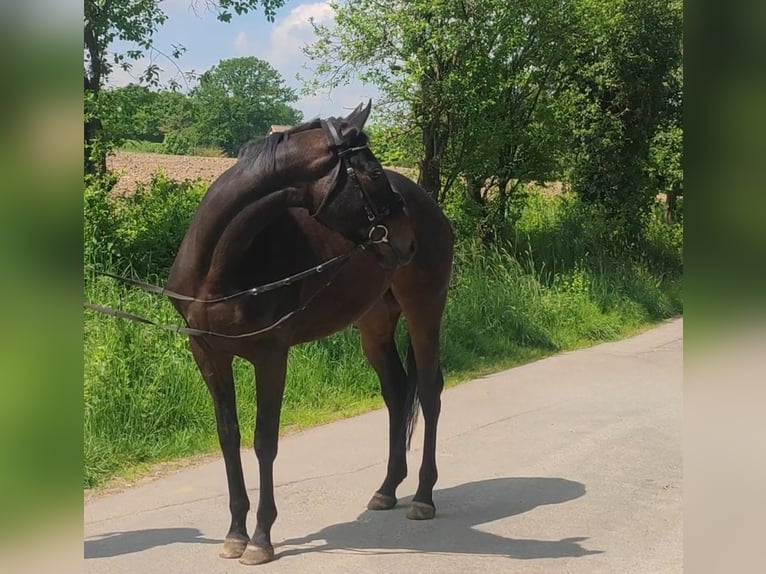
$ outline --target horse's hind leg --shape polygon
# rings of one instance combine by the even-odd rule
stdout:
[[[422,462],[419,473],[419,484],[410,509],[407,514],[408,518],[420,520],[433,518],[435,514],[435,506],[433,500],[433,488],[437,479],[436,450],[437,427],[441,406],[441,394],[444,384],[440,361],[440,325],[446,297],[446,291],[440,296],[435,296],[427,300],[418,297],[419,301],[401,297],[394,291],[402,305],[408,326],[414,359],[408,354],[408,375],[417,380],[417,392],[423,413],[424,425],[424,442]]]
[[[237,414],[235,389],[232,368],[233,357],[218,354],[202,341],[192,338],[190,342],[191,350],[213,400],[219,440],[225,464],[228,486],[231,524],[222,549],[219,555],[224,558],[239,558],[245,550],[249,539],[246,527],[246,520],[250,505],[246,490],[241,463],[240,450],[240,433]]]
[[[372,510],[383,510],[393,508],[397,502],[396,490],[407,474],[406,458],[407,422],[414,399],[414,389],[408,389],[407,377],[396,349],[394,337],[396,327],[401,311],[389,291],[357,324],[360,329],[363,351],[379,377],[382,393],[389,413],[389,456],[386,476],[381,486],[368,503],[368,508]]]
[[[254,446],[259,465],[260,483],[256,528],[244,554],[240,560],[241,563],[250,565],[268,562],[274,558],[274,551],[271,539],[271,529],[277,517],[277,510],[274,498],[273,464],[277,454],[280,413],[284,392],[288,352],[287,348],[267,346],[258,348],[249,358],[255,367],[257,403]]]

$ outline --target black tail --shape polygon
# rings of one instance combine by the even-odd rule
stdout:
[[[418,419],[419,403],[417,391],[418,379],[417,368],[414,351],[411,340],[408,340],[406,360],[407,386],[407,392],[405,405],[406,419],[406,449],[410,450],[412,435]]]

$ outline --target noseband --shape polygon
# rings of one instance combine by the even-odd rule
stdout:
[[[343,167],[349,179],[362,200],[362,205],[367,219],[370,225],[367,236],[372,243],[388,243],[389,233],[388,228],[380,222],[390,215],[395,207],[400,207],[404,205],[403,201],[399,193],[392,189],[395,201],[392,205],[379,206],[368,192],[361,184],[354,169],[347,160],[349,156],[369,148],[369,144],[353,147],[344,142],[332,120],[322,120],[321,124],[333,149],[337,150],[336,154],[339,159],[338,172]],[[330,191],[314,215],[316,217],[322,210],[336,195],[337,186]]]

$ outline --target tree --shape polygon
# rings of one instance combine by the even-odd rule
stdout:
[[[101,95],[105,103],[105,108],[109,113],[102,118],[104,130],[109,133],[111,139],[117,143],[126,139],[153,141],[162,141],[163,135],[160,130],[160,122],[154,109],[158,94],[147,87],[133,84],[127,86],[110,90],[104,90]]]
[[[101,133],[105,107],[99,100],[100,92],[114,65],[128,69],[133,62],[149,50],[164,54],[153,45],[153,34],[168,19],[160,6],[161,0],[84,0],[84,108],[85,173],[98,175],[106,172],[106,154],[109,148],[109,140]],[[216,13],[219,20],[226,22],[231,21],[232,13],[243,14],[262,6],[268,20],[273,21],[275,10],[284,4],[284,0],[205,0],[206,7]],[[160,70],[158,64],[152,64],[140,75],[146,83],[154,85],[158,83]],[[134,44],[136,48],[113,54],[111,60],[108,50],[116,39]],[[182,46],[172,46],[168,58],[178,58],[184,50]]]
[[[676,69],[670,74],[668,81],[669,97],[661,120],[656,133],[652,139],[649,152],[649,171],[654,186],[658,192],[666,193],[666,220],[673,222],[678,219],[678,199],[683,193],[683,169],[682,165],[683,149],[683,70],[682,63],[679,59]]]
[[[568,159],[572,189],[586,201],[599,203],[607,207],[616,229],[631,241],[640,235],[644,218],[655,200],[657,190],[650,177],[650,148],[675,96],[681,95],[672,86],[672,75],[679,68],[681,57],[682,9],[680,0],[579,0],[577,15],[582,34],[567,39],[573,56],[568,63],[558,100],[559,112],[569,127],[571,152]]]
[[[417,159],[419,152],[419,142],[412,128],[396,122],[390,117],[385,120],[365,125],[365,131],[369,138],[371,146],[374,151],[375,155],[384,166],[411,168],[417,167]]]
[[[156,97],[153,103],[152,113],[158,122],[159,131],[166,136],[170,133],[192,128],[195,122],[195,113],[193,101],[190,97],[183,93],[176,91],[163,90],[156,93]]]
[[[255,137],[264,136],[271,124],[286,124],[293,125],[301,121],[302,114],[286,104],[298,100],[294,90],[286,87],[280,74],[266,62],[255,57],[246,57],[223,60],[201,76],[199,85],[192,91],[192,98],[195,104],[198,131],[209,145],[220,146],[230,155],[235,155],[242,144]]]
[[[406,110],[408,122],[420,131],[422,144],[419,184],[441,201],[459,176],[482,183],[491,176],[503,187],[502,198],[511,179],[530,176],[542,166],[537,153],[541,147],[533,142],[539,131],[534,129],[537,107],[545,101],[560,59],[565,55],[557,36],[567,33],[568,0],[529,0],[511,3],[500,0],[469,2],[462,0],[418,0],[406,3],[395,0],[355,0],[336,7],[336,26],[316,26],[318,41],[305,51],[318,62],[312,88],[340,85],[355,75],[378,86],[390,103]],[[481,202],[479,193],[471,197]]]

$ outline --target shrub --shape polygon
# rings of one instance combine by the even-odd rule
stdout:
[[[140,276],[157,275],[163,277],[167,275],[191,219],[207,187],[207,183],[193,181],[177,182],[169,180],[161,173],[157,173],[149,184],[139,184],[134,194],[108,198],[108,191],[101,187],[86,189],[85,227],[86,257],[89,262],[101,268],[107,267],[119,273],[131,270]]]
[[[162,146],[163,153],[178,155],[193,155],[196,145],[196,138],[192,131],[187,129],[166,133]]]
[[[119,148],[124,151],[143,153],[165,153],[164,148],[164,144],[161,142],[156,142],[140,140],[126,140]]]
[[[658,272],[673,274],[681,274],[683,267],[683,226],[679,217],[679,222],[671,222],[666,219],[663,207],[658,204],[652,212],[646,223],[643,243],[648,265]]]

